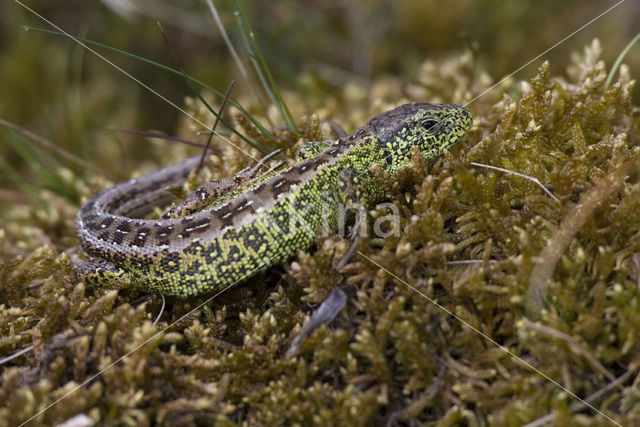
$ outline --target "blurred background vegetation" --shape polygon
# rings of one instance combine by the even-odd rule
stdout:
[[[339,0],[275,1],[256,0],[242,2],[279,87],[287,93],[296,92],[310,113],[320,106],[327,94],[338,94],[347,82],[358,82],[366,90],[370,82],[385,75],[410,76],[424,60],[458,53],[470,47],[475,52],[479,67],[498,81],[617,2],[597,0],[530,0],[517,2],[460,0],[443,3],[438,0]],[[108,126],[175,133],[182,113],[69,39],[35,31],[24,31],[23,26],[52,29],[48,24],[13,0],[0,3],[0,118],[30,130],[118,178],[127,177],[131,167],[120,161],[122,155],[133,162],[145,153],[145,144],[140,138],[113,132]],[[241,79],[204,0],[97,0],[28,1],[28,6],[69,33],[82,36],[175,67],[175,63],[155,23],[160,20],[186,72],[223,92],[232,79],[238,80],[235,97],[250,93]],[[601,38],[604,60],[610,66],[627,42],[639,31],[640,3],[629,0],[544,56],[552,61],[553,73],[562,74],[572,51],[578,51],[594,37]],[[0,153],[5,161],[0,178],[0,197],[7,199],[18,197],[25,182],[42,186],[36,169],[15,146],[21,139],[0,127]],[[99,49],[101,53],[181,107],[191,91],[183,79],[137,60]],[[215,1],[231,40],[242,51],[243,44],[234,11],[234,0]],[[542,58],[520,72],[515,78],[526,79],[534,74]],[[633,71],[640,69],[640,55],[631,53],[625,59]],[[59,163],[80,173],[82,168],[59,158]],[[103,154],[112,153],[113,165]]]

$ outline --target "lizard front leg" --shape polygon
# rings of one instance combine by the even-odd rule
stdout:
[[[348,210],[356,210],[356,220],[351,231],[350,236],[352,243],[346,254],[341,258],[336,267],[339,271],[350,260],[360,240],[360,235],[357,231],[366,223],[366,208],[372,204],[380,195],[383,191],[382,187],[378,184],[367,170],[364,174],[353,167],[347,167],[338,174],[338,191],[342,204],[338,217],[339,231],[344,227]],[[335,287],[331,293],[313,313],[310,318],[304,325],[301,330],[294,338],[286,354],[287,358],[298,355],[301,349],[302,340],[323,324],[327,324],[333,320],[346,305],[347,301],[347,294],[339,287]]]
[[[77,280],[88,284],[94,287],[101,287],[107,283],[111,283],[118,280],[126,280],[130,279],[126,272],[112,263],[107,261],[85,261],[78,264],[74,265],[74,272]]]

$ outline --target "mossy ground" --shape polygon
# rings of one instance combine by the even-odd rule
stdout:
[[[81,201],[119,180],[147,172],[196,152],[168,142],[137,143],[104,130],[105,123],[137,129],[155,128],[189,138],[200,128],[185,119],[174,127],[178,114],[100,62],[83,60],[87,52],[50,36],[15,30],[17,22],[43,26],[22,8],[0,4],[1,87],[0,115],[50,139],[71,153],[94,160],[91,169],[53,161],[52,176],[31,171],[15,145],[0,144],[2,159],[16,168],[18,180],[0,174],[0,359],[28,350],[0,366],[0,426],[18,425],[60,399],[31,423],[54,425],[81,414],[101,425],[283,424],[416,425],[519,425],[539,419],[561,425],[604,425],[607,420],[578,401],[425,298],[433,300],[621,424],[640,425],[640,181],[640,112],[632,100],[633,78],[639,68],[636,54],[608,88],[604,82],[609,65],[637,26],[634,15],[605,17],[571,40],[575,47],[597,33],[608,39],[569,56],[566,44],[550,52],[550,62],[509,79],[469,104],[475,123],[467,137],[435,164],[425,165],[419,158],[394,181],[377,172],[401,216],[401,235],[384,239],[362,239],[351,262],[340,272],[336,267],[351,243],[336,235],[319,237],[312,249],[237,286],[202,306],[208,297],[188,300],[168,299],[163,312],[160,296],[141,293],[121,282],[104,289],[90,289],[73,279],[72,264],[81,258],[73,222]],[[281,79],[296,86],[284,95],[298,121],[301,136],[278,130],[276,136],[288,159],[303,140],[327,138],[328,130],[317,118],[334,120],[351,132],[378,113],[408,101],[467,103],[498,80],[602,11],[602,1],[485,2],[459,1],[444,9],[438,0],[404,0],[392,15],[382,2],[357,1],[347,14],[340,2],[253,1],[254,25]],[[141,23],[110,14],[101,2],[57,2],[37,10],[69,30],[71,17],[91,24],[90,37],[170,63],[152,18]],[[168,33],[190,72],[223,87],[233,66],[219,38],[177,37]],[[344,288],[351,298],[337,319],[313,332],[296,358],[284,357],[294,334],[335,285]],[[172,99],[182,99],[186,87],[148,70],[138,60],[120,64]],[[221,177],[250,165],[246,156],[217,140],[223,151],[203,176]],[[187,99],[185,108],[208,124],[212,117],[196,100]],[[477,166],[471,162],[499,167],[537,178],[553,196],[526,178]],[[237,126],[258,140],[264,137],[238,115]],[[241,104],[261,116],[254,99],[244,96]],[[182,3],[178,12],[188,14],[203,2]],[[1,127],[2,142],[16,140],[15,134]],[[234,137],[233,141],[257,157],[259,153]],[[467,35],[474,50],[459,51]],[[266,112],[277,125],[280,120],[274,108]],[[233,6],[222,0],[215,3],[228,10]],[[306,68],[307,63],[339,65]],[[371,220],[388,212],[373,210]],[[280,22],[276,32],[268,23]]]
[[[426,299],[425,295],[584,399],[604,389],[591,404],[625,426],[640,423],[639,343],[640,317],[640,117],[630,98],[633,83],[625,66],[612,86],[605,87],[606,68],[599,58],[600,45],[594,41],[565,72],[545,62],[529,82],[507,81],[470,105],[475,123],[467,137],[433,165],[426,165],[419,156],[395,181],[378,172],[401,216],[401,235],[384,239],[362,239],[350,264],[341,272],[335,268],[350,244],[339,236],[320,237],[313,249],[238,286],[200,307],[207,299],[169,300],[157,324],[153,323],[161,307],[161,298],[130,289],[89,289],[72,278],[72,263],[79,254],[72,221],[78,207],[51,193],[41,194],[42,206],[14,203],[0,221],[0,355],[7,356],[32,344],[33,350],[3,365],[0,381],[0,425],[17,425],[60,398],[64,399],[35,418],[36,423],[56,424],[81,413],[103,424],[259,424],[520,425],[552,413],[557,424],[601,425],[607,420],[590,409],[573,410],[577,400]],[[490,85],[491,79],[477,68],[470,52],[424,63],[411,85],[391,78],[375,82],[369,95],[357,84],[347,85],[339,99],[328,98],[317,115],[339,121],[351,130],[380,112],[411,99],[464,104]],[[298,357],[283,356],[294,333],[334,286],[343,286],[352,296],[346,308],[333,323],[314,331]],[[314,118],[302,117],[300,139],[283,131],[279,136],[289,157],[298,143],[326,132]],[[213,177],[248,165],[246,156],[228,148],[209,171]],[[104,179],[87,181],[67,172],[68,185],[85,198],[110,184]],[[472,162],[501,167],[538,178],[556,197],[551,197],[529,179],[476,166]],[[177,147],[163,158],[178,157],[185,148]],[[300,110],[294,94],[287,94],[294,111]],[[238,123],[247,133],[257,135],[245,122]],[[367,257],[407,283],[399,282]],[[386,213],[373,210],[372,218]]]

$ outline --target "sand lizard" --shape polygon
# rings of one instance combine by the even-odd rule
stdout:
[[[417,144],[426,160],[432,160],[465,135],[472,123],[471,114],[464,108],[456,105],[411,103],[380,114],[351,134],[332,142],[311,142],[303,144],[298,152],[299,162],[244,184],[216,202],[199,211],[174,218],[154,220],[132,218],[170,201],[172,197],[165,187],[181,185],[199,162],[199,155],[136,179],[119,184],[94,196],[79,211],[75,221],[80,244],[92,260],[77,267],[80,276],[100,280],[128,275],[134,285],[146,290],[184,297],[221,289],[284,260],[311,246],[319,226],[323,224],[334,230],[337,226],[338,205],[357,203],[369,207],[384,198],[384,190],[371,174],[370,168],[374,163],[392,175],[409,164],[411,147]],[[206,198],[208,192],[199,188],[195,193],[195,198]]]

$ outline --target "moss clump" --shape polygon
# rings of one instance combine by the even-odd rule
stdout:
[[[78,253],[71,225],[76,208],[48,194],[47,210],[16,203],[0,221],[0,331],[0,355],[7,356],[32,344],[34,349],[4,364],[0,379],[0,425],[17,425],[64,396],[64,400],[34,418],[37,423],[56,424],[81,413],[103,424],[282,424],[404,424],[408,423],[520,425],[551,414],[558,423],[602,424],[606,419],[590,409],[576,408],[576,400],[480,335],[478,330],[584,399],[604,389],[591,403],[621,424],[640,424],[639,388],[631,379],[639,367],[640,293],[640,186],[638,182],[640,121],[630,96],[633,83],[625,66],[613,86],[605,87],[605,65],[598,59],[600,47],[596,41],[576,58],[564,77],[552,77],[551,66],[545,62],[530,82],[507,82],[470,104],[476,123],[468,136],[433,165],[426,165],[416,151],[412,166],[393,180],[374,170],[400,214],[400,235],[360,240],[357,254],[342,271],[335,268],[350,244],[336,235],[318,236],[315,248],[232,289],[202,307],[207,298],[169,301],[158,322],[153,324],[162,304],[159,297],[129,290],[88,289],[72,280],[71,265]],[[339,98],[327,98],[318,116],[336,120],[352,130],[369,117],[408,100],[399,96],[401,87],[413,100],[465,103],[488,87],[491,80],[468,54],[425,63],[410,86],[390,78],[373,83],[371,99],[354,83]],[[291,337],[315,306],[336,286],[343,286],[353,295],[347,307],[331,325],[320,327],[303,343],[300,357],[284,358]],[[277,133],[288,159],[303,140],[328,138],[329,130],[314,116],[299,120],[300,138],[284,131]],[[207,176],[220,177],[223,165],[238,171],[249,164],[240,151],[228,149],[214,161]],[[472,162],[500,167],[540,179],[558,199],[549,197],[538,185],[519,176],[475,166]],[[76,183],[77,192],[86,196],[109,183]],[[432,299],[472,327],[474,331],[428,300]],[[370,212],[373,219],[387,214],[387,207]],[[258,154],[240,140],[233,140],[240,147]],[[237,124],[251,134],[247,122]],[[78,392],[72,389],[90,379]]]

